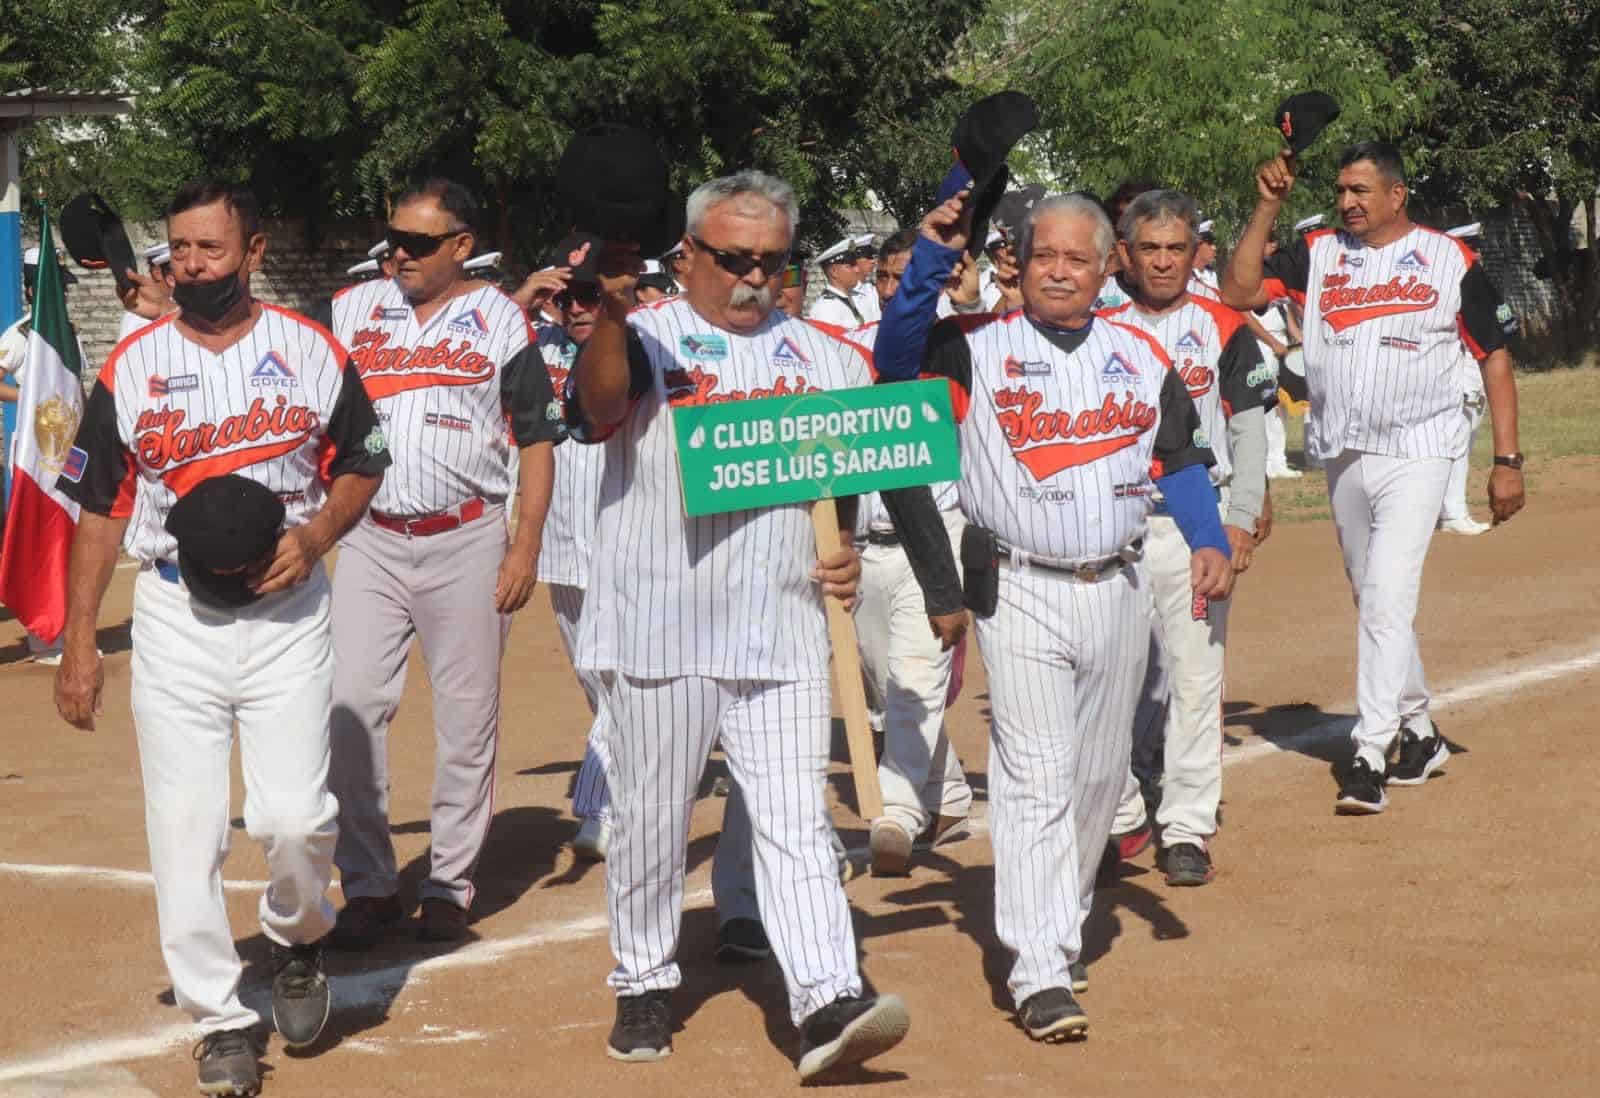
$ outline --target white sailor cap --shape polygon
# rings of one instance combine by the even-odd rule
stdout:
[[[852,238],[852,244],[855,249],[873,249],[875,246],[874,235],[869,232],[864,234],[858,235]]]
[[[659,274],[663,272],[663,266],[659,260],[649,259],[643,260],[643,269],[641,274]]]
[[[380,269],[379,261],[375,258],[365,260],[352,266],[347,269],[347,276],[358,277],[378,273]]]
[[[1482,236],[1482,227],[1479,221],[1447,229],[1447,235],[1459,239],[1470,239]]]
[[[474,271],[497,268],[502,258],[503,252],[496,251],[482,254],[468,259],[463,265],[463,271]]]
[[[1294,231],[1302,233],[1308,232],[1324,224],[1325,220],[1325,214],[1318,213],[1302,219],[1294,224]]]
[[[369,258],[376,260],[380,260],[386,256],[390,250],[390,246],[387,239],[380,241],[368,249],[367,254]]]
[[[855,239],[847,236],[829,247],[817,256],[816,262],[820,266],[842,259],[855,248]]]
[[[171,253],[170,244],[166,241],[161,241],[144,249],[142,255],[147,264],[154,266],[163,266],[171,263]]]
[[[1197,234],[1203,238],[1211,236],[1214,231],[1214,222],[1210,218],[1199,222],[1197,226]]]
[[[997,229],[991,227],[986,237],[984,245],[986,251],[1005,241],[1005,235]]]
[[[23,262],[25,266],[39,266],[40,250],[37,246],[33,246],[26,249],[23,254]]]
[[[677,243],[661,254],[660,259],[665,260],[682,253],[683,249],[683,243],[681,239]]]

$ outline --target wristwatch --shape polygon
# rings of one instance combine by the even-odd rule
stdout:
[[[1517,452],[1509,455],[1496,455],[1493,460],[1493,464],[1497,466],[1503,466],[1520,471],[1523,467],[1526,455],[1521,452]]]

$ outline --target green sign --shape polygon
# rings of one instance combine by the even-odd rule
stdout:
[[[948,382],[923,381],[678,407],[672,413],[686,512],[698,516],[959,479],[959,452]]]

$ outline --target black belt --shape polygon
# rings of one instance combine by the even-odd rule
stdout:
[[[869,529],[866,534],[867,544],[881,546],[899,546],[901,542],[900,534],[894,530]]]
[[[1131,553],[1136,557],[1142,549],[1143,537],[1135,540],[1122,552],[1100,560],[1074,564],[1048,559],[1042,559],[1024,551],[1018,551],[1027,561],[1027,567],[1069,575],[1082,582],[1092,582],[1130,562],[1131,558],[1123,554]],[[1000,562],[1009,564],[1014,549],[1003,542],[996,542]]]

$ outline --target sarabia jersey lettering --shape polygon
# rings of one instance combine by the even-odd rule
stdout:
[[[1289,296],[1302,304],[1306,379],[1313,410],[1305,446],[1312,457],[1327,462],[1347,449],[1399,457],[1453,458],[1466,447],[1469,426],[1462,413],[1458,350],[1463,344],[1480,360],[1506,343],[1496,312],[1504,304],[1468,246],[1447,235],[1419,226],[1382,247],[1370,247],[1343,230],[1320,229],[1266,260],[1264,286],[1271,297]]]
[[[474,497],[502,503],[513,492],[510,451],[502,389],[502,372],[517,354],[535,343],[524,312],[497,288],[482,284],[447,302],[422,325],[395,281],[388,279],[359,284],[342,291],[333,301],[333,331],[347,346],[391,442],[395,462],[372,505],[375,511],[399,515],[431,514],[454,507]]]
[[[597,526],[591,576],[574,660],[581,671],[617,671],[647,679],[694,675],[728,679],[815,681],[827,678],[830,649],[819,587],[809,577],[817,556],[808,503],[686,518],[670,417],[674,408],[702,402],[865,386],[872,380],[864,352],[820,328],[775,311],[754,331],[744,334],[719,329],[696,313],[685,298],[672,298],[633,310],[629,318],[630,410],[619,424],[602,425],[605,455]],[[575,385],[569,383],[568,422],[582,422]],[[580,379],[586,364],[580,352],[573,374]],[[625,622],[653,625],[624,629]]]
[[[1212,462],[1210,452],[1194,440],[1200,423],[1187,392],[1151,336],[1100,317],[1074,333],[1037,325],[1019,311],[1001,317],[955,317],[937,324],[930,336],[925,375],[949,378],[960,425],[962,476],[958,489],[961,508],[967,520],[993,530],[1006,544],[1036,556],[1076,562],[1111,557],[1143,534],[1152,505],[1153,478],[1189,464]]]
[[[88,510],[130,519],[124,547],[142,561],[174,558],[178,546],[163,524],[176,501],[206,478],[238,474],[267,486],[285,502],[287,526],[303,524],[323,505],[331,478],[345,472],[379,474],[390,464],[385,442],[369,401],[343,348],[326,330],[293,312],[262,304],[260,315],[244,338],[217,354],[186,337],[171,317],[144,327],[118,345],[104,366],[87,403],[78,443],[85,467],[78,481],[61,486]]]
[[[1101,315],[1148,333],[1165,351],[1193,401],[1200,418],[1203,439],[1217,458],[1210,475],[1214,484],[1225,484],[1232,473],[1227,423],[1235,410],[1276,407],[1276,373],[1263,363],[1258,345],[1238,312],[1213,300],[1189,294],[1175,307],[1161,314],[1149,314],[1131,302]]]
[[[589,564],[597,519],[600,481],[604,466],[604,447],[567,442],[555,447],[555,477],[539,554],[537,577],[540,582],[583,588],[588,587]],[[556,392],[563,392],[578,349],[562,327],[550,325],[537,330],[537,347],[546,365]]]

